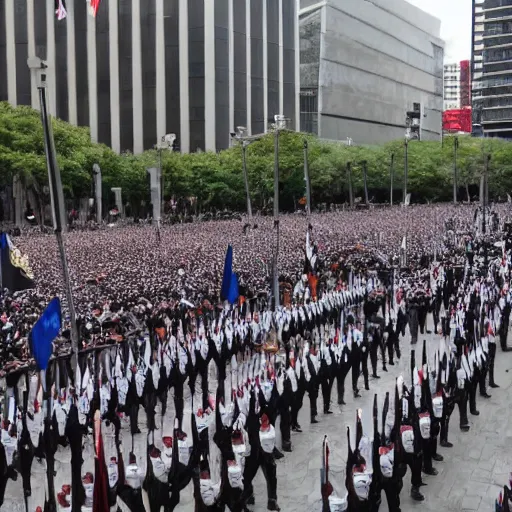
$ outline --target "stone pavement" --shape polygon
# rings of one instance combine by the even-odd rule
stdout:
[[[451,449],[440,448],[439,452],[445,457],[445,462],[433,463],[440,473],[437,477],[422,476],[428,485],[421,489],[426,498],[422,504],[410,500],[410,471],[404,477],[404,488],[401,494],[403,512],[418,510],[429,512],[454,511],[494,512],[494,502],[512,470],[512,417],[509,413],[512,401],[508,398],[512,385],[512,353],[504,353],[498,348],[496,363],[496,378],[500,388],[488,391],[493,397],[486,400],[477,395],[477,406],[481,416],[470,416],[471,430],[464,434],[458,429],[459,417],[457,406],[451,418],[449,438],[454,445]],[[363,409],[363,422],[367,433],[371,427],[371,411],[374,393],[378,393],[380,410],[387,390],[392,392],[396,376],[402,373],[409,384],[410,343],[402,341],[403,357],[395,366],[388,366],[388,373],[382,372],[379,361],[379,380],[370,379],[370,391],[362,390],[362,397],[355,400],[350,392],[346,393],[346,407],[332,406],[333,414],[329,416],[319,415],[319,424],[309,425],[309,400],[306,395],[299,419],[304,433],[292,435],[293,452],[278,462],[278,501],[283,512],[312,512],[320,509],[320,484],[321,448],[324,434],[329,435],[331,480],[335,489],[344,492],[345,466],[347,452],[346,427],[354,428],[357,407]],[[5,501],[0,512],[24,512],[20,477],[17,482],[8,481]],[[32,482],[34,498],[30,500],[29,512],[33,512],[43,491],[44,469],[35,464],[33,468]],[[251,509],[255,512],[264,512],[266,508],[266,485],[260,470],[255,480],[256,505]],[[69,478],[69,456],[64,450],[56,456],[60,459],[56,488],[66,482],[61,478]],[[182,493],[177,512],[190,512],[194,510],[191,485]],[[84,455],[84,472],[93,468],[93,454],[91,446]],[[140,434],[136,439],[137,451],[142,454],[146,436]],[[428,346],[433,347],[437,342],[438,336],[426,335]],[[416,358],[419,363],[421,355],[421,343],[418,343]],[[323,410],[321,392],[317,409]],[[381,510],[387,511],[384,493]],[[333,387],[333,398],[336,403],[336,386]],[[350,373],[345,383],[350,387]]]

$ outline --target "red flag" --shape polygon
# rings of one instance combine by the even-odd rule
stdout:
[[[96,451],[95,464],[95,472],[93,498],[93,512],[109,512],[108,497],[108,478],[104,456],[103,443],[101,432],[101,421],[100,412],[96,411],[94,420],[95,442]]]
[[[95,17],[96,17],[97,13],[98,12],[101,0],[88,0],[89,4],[90,14]]]

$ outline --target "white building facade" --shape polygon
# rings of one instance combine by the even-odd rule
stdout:
[[[461,68],[459,63],[449,63],[444,65],[444,110],[459,109],[461,108]]]

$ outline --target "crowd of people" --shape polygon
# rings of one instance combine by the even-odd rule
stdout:
[[[69,318],[54,346],[54,356],[46,373],[37,374],[29,357],[28,333],[52,296],[62,294],[57,248],[52,236],[29,232],[13,238],[16,244],[28,257],[37,283],[36,289],[2,296],[2,409],[0,464],[0,503],[9,480],[21,474],[28,510],[91,510],[172,511],[179,505],[181,493],[193,488],[195,511],[249,511],[256,500],[252,483],[260,467],[267,483],[267,510],[279,510],[276,459],[291,451],[290,432],[302,432],[297,416],[308,396],[311,423],[318,422],[318,400],[321,393],[323,414],[331,414],[332,390],[336,379],[336,402],[343,406],[347,376],[356,400],[362,385],[369,390],[369,374],[378,379],[378,361],[384,369],[402,355],[400,340],[409,330],[413,346],[427,329],[426,318],[431,314],[440,342],[434,359],[423,358],[412,366],[410,375],[400,377],[384,405],[380,431],[375,404],[374,432],[363,433],[359,418],[355,448],[348,451],[345,493],[333,493],[326,456],[322,490],[323,512],[378,510],[383,490],[390,511],[400,511],[400,493],[407,466],[411,470],[412,498],[421,501],[422,472],[435,476],[433,461],[441,460],[436,441],[447,448],[450,413],[459,406],[461,430],[469,429],[467,410],[477,415],[476,396],[488,397],[486,384],[494,388],[494,362],[497,338],[506,351],[510,303],[510,259],[506,250],[494,246],[503,236],[489,214],[483,231],[481,215],[474,216],[474,207],[429,206],[312,215],[311,219],[284,215],[280,221],[278,270],[282,305],[272,309],[272,256],[277,239],[271,219],[258,218],[257,227],[229,221],[163,227],[158,237],[152,226],[125,225],[66,235],[66,247],[78,320],[80,351],[76,372],[71,366]],[[232,305],[219,295],[226,245],[232,244],[241,297]],[[43,460],[47,478],[45,495],[39,504],[31,494],[31,466]],[[71,474],[55,472],[55,454],[63,450],[70,454]],[[137,449],[140,410],[146,413],[147,443],[142,451]],[[508,217],[504,207],[494,207],[500,219]],[[280,429],[281,445],[276,445],[276,428]]]

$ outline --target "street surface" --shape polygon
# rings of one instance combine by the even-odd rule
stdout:
[[[436,476],[422,476],[428,485],[422,488],[425,498],[423,504],[410,500],[410,471],[404,477],[404,488],[401,494],[403,512],[418,510],[428,512],[456,511],[494,512],[494,502],[504,484],[508,484],[509,475],[512,470],[512,417],[509,413],[512,403],[510,396],[512,386],[512,353],[503,353],[498,346],[495,366],[498,389],[488,389],[491,399],[484,399],[477,395],[477,406],[481,416],[469,416],[471,428],[467,434],[459,430],[459,416],[457,406],[450,420],[449,440],[455,445],[452,449],[438,448],[445,460],[434,464],[440,474]],[[379,395],[379,419],[386,391],[393,391],[395,379],[401,372],[409,385],[410,345],[407,338],[402,344],[402,359],[393,366],[388,366],[388,372],[382,372],[379,360],[379,380],[370,379],[370,391],[361,390],[362,398],[354,399],[351,392],[347,390],[345,398],[347,406],[337,406],[336,384],[333,388],[333,414],[328,416],[320,414],[316,425],[309,425],[309,401],[307,394],[299,418],[304,433],[292,433],[293,452],[278,462],[278,502],[283,512],[309,512],[321,510],[320,489],[321,448],[324,434],[329,435],[331,482],[340,493],[344,493],[345,463],[347,454],[346,427],[350,426],[353,433],[357,408],[363,409],[363,422],[367,433],[371,434],[371,415],[374,392]],[[5,500],[0,512],[25,512],[20,476],[16,482],[8,481]],[[34,460],[32,475],[33,496],[29,499],[29,512],[33,512],[37,505],[43,505],[45,469]],[[58,461],[56,483],[57,490],[70,479],[70,452],[61,448],[56,456]],[[250,508],[255,512],[266,512],[266,486],[261,470],[254,481],[256,505]],[[181,502],[176,512],[190,512],[194,510],[191,484],[181,495]],[[143,433],[134,437],[137,454],[144,454],[145,434],[145,415],[141,407],[140,422]],[[92,445],[85,448],[83,472],[94,471]],[[131,447],[131,439],[128,430],[123,430],[123,443],[126,458]],[[426,335],[429,350],[438,343],[439,336]],[[416,361],[421,362],[421,340],[416,347]],[[318,401],[318,410],[323,411],[321,392]],[[173,414],[172,400],[170,396],[168,414]],[[384,494],[381,510],[386,511],[387,507]],[[351,387],[349,374],[346,381],[347,389]],[[145,461],[141,456],[140,464],[145,467]],[[364,387],[361,375],[360,388]]]

